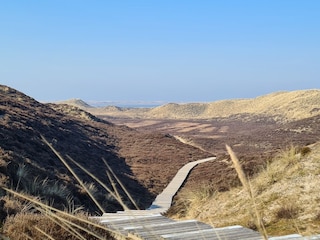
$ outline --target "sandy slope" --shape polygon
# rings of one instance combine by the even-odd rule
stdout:
[[[251,99],[244,99],[224,100],[207,103],[191,103],[181,104],[171,103],[153,108],[125,108],[113,107],[95,108],[89,107],[81,101],[79,105],[79,100],[73,101],[67,101],[66,103],[77,105],[93,114],[102,116],[117,117],[155,119],[207,119],[221,117],[237,117],[248,114],[259,115],[271,117],[276,120],[296,120],[314,116],[320,114],[320,90],[316,89],[317,90],[303,90],[287,92],[277,92]]]

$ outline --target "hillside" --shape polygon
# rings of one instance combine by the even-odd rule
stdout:
[[[250,183],[254,197],[254,201],[261,216],[266,229],[269,235],[281,235],[299,233],[304,235],[319,234],[320,230],[320,213],[319,198],[320,184],[319,174],[320,164],[319,160],[320,154],[320,141],[301,149],[291,147],[284,149],[275,156],[263,170],[250,179]],[[170,211],[170,216],[177,218],[191,219],[195,218],[218,227],[234,225],[241,225],[251,228],[255,228],[253,213],[253,204],[248,194],[243,187],[236,187],[224,192],[218,192],[209,185],[201,185],[183,189],[176,198],[174,206]],[[229,161],[230,168],[233,162]]]
[[[168,183],[180,167],[187,162],[211,155],[194,147],[181,143],[169,135],[159,133],[157,134],[142,133],[124,126],[117,126],[109,122],[101,120],[86,112],[75,107],[67,105],[42,104],[18,91],[2,85],[0,85],[0,174],[1,184],[52,201],[59,207],[68,206],[70,199],[77,205],[81,205],[91,212],[98,211],[73,177],[46,144],[40,138],[42,134],[66,160],[68,155],[111,187],[110,182],[106,174],[107,168],[101,159],[105,159],[133,197],[138,203],[141,209],[149,206],[155,195],[159,193]],[[71,166],[86,184],[91,186],[97,198],[102,204],[106,211],[114,211],[121,208],[117,202],[101,189],[84,173],[69,161]],[[5,192],[0,190],[0,201],[5,201]],[[130,206],[129,200],[125,198],[126,203]]]
[[[92,108],[92,106],[91,106],[82,100],[80,99],[69,99],[71,100],[67,100],[55,102],[57,104],[65,104],[73,106],[80,108]]]
[[[278,151],[291,145],[304,146],[319,141],[320,128],[319,121],[319,90],[302,90],[300,91],[274,93],[253,99],[226,100],[210,103],[178,104],[170,104],[150,109],[136,109],[113,107],[103,108],[113,114],[107,115],[98,115],[101,109],[93,108],[91,112],[118,125],[125,125],[145,133],[152,134],[156,132],[171,135],[183,142],[217,155],[219,159],[213,164],[204,164],[196,168],[190,175],[185,186],[189,183],[200,184],[211,184],[221,192],[239,183],[235,174],[224,161],[226,152],[225,147],[226,143],[232,146],[243,161],[245,171],[251,175],[255,173],[265,166],[266,162],[275,155]],[[150,118],[150,112],[157,113],[157,118]],[[204,113],[216,117],[203,119]],[[139,115],[134,115],[135,111],[139,111]],[[116,117],[118,113],[123,117]],[[211,111],[214,107],[216,112]],[[185,116],[182,120],[180,116]]]
[[[43,104],[24,94],[6,86],[0,86],[0,180],[1,184],[42,198],[61,208],[69,205],[72,200],[77,206],[81,205],[92,214],[98,211],[71,174],[41,139],[41,134],[66,158],[71,157],[111,187],[111,183],[106,174],[107,168],[101,159],[105,159],[133,197],[138,203],[140,208],[148,207],[156,194],[160,193],[173,177],[178,169],[187,162],[215,155],[218,160],[197,166],[190,174],[181,191],[188,191],[210,187],[209,193],[226,194],[239,186],[240,182],[226,155],[225,144],[230,144],[241,159],[245,173],[252,178],[268,167],[268,163],[280,150],[292,145],[302,148],[313,143],[311,153],[316,152],[317,143],[320,139],[320,119],[316,104],[319,91],[299,91],[288,93],[278,93],[260,97],[260,105],[267,106],[271,109],[276,108],[279,113],[292,112],[292,118],[284,120],[283,116],[273,117],[259,113],[245,113],[246,111],[233,107],[238,104],[250,105],[246,102],[258,100],[236,100],[216,102],[211,104],[226,104],[241,113],[227,117],[219,117],[204,119],[198,119],[204,112],[208,112],[208,104],[170,104],[152,109],[142,109],[138,118],[119,118],[102,116],[110,121],[103,120],[99,114],[92,115],[98,108],[87,107],[82,101],[76,100],[74,105],[62,104]],[[77,167],[69,162],[83,181],[89,186],[106,211],[114,211],[122,208],[115,200]],[[146,114],[163,108],[180,116],[187,113],[193,119],[143,119]],[[0,211],[2,219],[8,212],[15,213],[9,206],[10,198],[4,191],[0,189]],[[281,107],[281,100],[287,94],[296,101]],[[107,107],[106,109],[121,112],[136,111],[129,108]],[[133,207],[122,191],[120,192],[128,206]],[[191,216],[186,204],[181,211],[188,212],[183,216]],[[301,105],[305,107],[304,113],[313,113],[304,117]],[[214,220],[197,215],[201,219],[208,221]],[[198,206],[204,211],[205,201]],[[221,107],[220,115],[226,114],[221,111],[225,108]],[[182,207],[178,202],[174,207]],[[282,180],[290,179],[290,175]],[[78,108],[79,102],[83,109]],[[293,107],[297,107],[296,114]],[[259,106],[257,101],[255,106]]]
[[[122,108],[116,107],[94,108],[84,108],[88,111],[95,115],[108,118],[133,118],[156,119],[201,119],[224,118],[241,118],[249,115],[268,117],[278,121],[286,121],[297,120],[318,115],[320,112],[320,90],[299,90],[301,91],[281,92],[277,92],[251,99],[246,99],[224,100],[207,103],[192,103],[180,104],[172,103],[153,108]],[[84,107],[82,103],[79,107]]]

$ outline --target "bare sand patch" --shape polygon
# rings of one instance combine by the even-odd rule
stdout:
[[[229,128],[229,126],[222,126],[219,130],[219,132],[223,133],[228,132]]]
[[[143,121],[134,122],[130,122],[126,123],[127,126],[132,128],[136,128],[150,126],[158,123],[162,121],[152,120],[141,120]]]

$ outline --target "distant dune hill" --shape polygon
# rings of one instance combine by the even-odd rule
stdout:
[[[273,93],[252,99],[227,100],[223,101],[214,102],[209,104],[207,110],[203,115],[206,117],[214,116],[221,117],[227,117],[236,114],[255,114],[269,116],[276,116],[283,117],[287,119],[300,119],[313,116],[319,114],[320,98],[320,90],[305,90],[303,91],[281,92]]]
[[[208,104],[202,103],[196,103],[180,104],[170,103],[150,110],[148,114],[150,116],[148,117],[163,118],[172,118],[176,119],[183,118],[199,118],[200,116],[204,116],[204,114],[208,108]]]
[[[66,104],[82,108],[92,108],[92,106],[91,106],[84,101],[80,99],[71,99],[69,100],[59,101],[55,103],[60,104]]]
[[[108,115],[118,117],[118,116],[122,116],[132,118],[143,118],[147,117],[150,110],[149,108],[128,108],[113,106],[106,106],[108,107],[89,109],[85,109],[89,112],[96,115]]]
[[[206,119],[222,117],[240,117],[246,115],[255,115],[271,117],[276,120],[296,120],[314,116],[320,114],[320,90],[298,90],[300,91],[282,92],[277,92],[251,99],[244,99],[224,100],[207,103],[189,103],[183,104],[171,103],[152,108],[124,108],[116,107],[94,108],[89,108],[85,107],[86,110],[93,114],[113,117],[161,119]],[[84,109],[83,104],[78,106]]]
[[[106,159],[107,162],[141,208],[149,206],[154,195],[160,193],[166,185],[173,177],[178,169],[186,163],[200,158],[204,158],[213,155],[196,148],[182,143],[170,135],[158,133],[142,133],[124,126],[118,126],[96,117],[89,113],[74,106],[63,104],[43,104],[28,96],[16,90],[0,84],[0,186],[2,185],[40,196],[47,200],[52,199],[54,203],[60,207],[67,204],[71,196],[76,205],[80,205],[89,211],[96,212],[97,208],[82,190],[76,180],[42,140],[41,136],[45,137],[63,157],[70,156],[101,180],[110,188],[112,184],[106,173],[108,169],[101,159]],[[111,198],[106,197],[103,189],[86,174],[69,161],[70,166],[76,170],[79,177],[85,183],[93,183],[97,188],[97,195],[106,210],[111,211],[122,209],[120,205]],[[64,103],[80,104],[83,108],[92,109],[81,100],[72,100]],[[49,187],[37,188],[33,187],[38,183],[47,183]],[[45,189],[59,189],[53,194],[45,192]],[[167,167],[165,172],[159,172],[163,165]],[[4,194],[0,187],[0,202]],[[121,195],[127,200],[124,193],[120,191]],[[0,216],[2,210],[3,204],[0,208]]]

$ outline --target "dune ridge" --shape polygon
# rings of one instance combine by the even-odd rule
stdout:
[[[236,117],[240,115],[255,115],[274,118],[274,120],[289,121],[302,119],[315,116],[320,113],[320,90],[318,89],[308,90],[286,91],[272,93],[254,98],[246,99],[237,99],[223,100],[205,103],[186,103],[182,104],[174,103],[170,103],[152,108],[126,108],[107,106],[109,107],[89,107],[81,101],[81,104],[77,105],[78,100],[71,103],[95,115],[119,118],[134,118],[157,119],[200,119],[221,118]],[[65,103],[70,104],[67,100]]]

